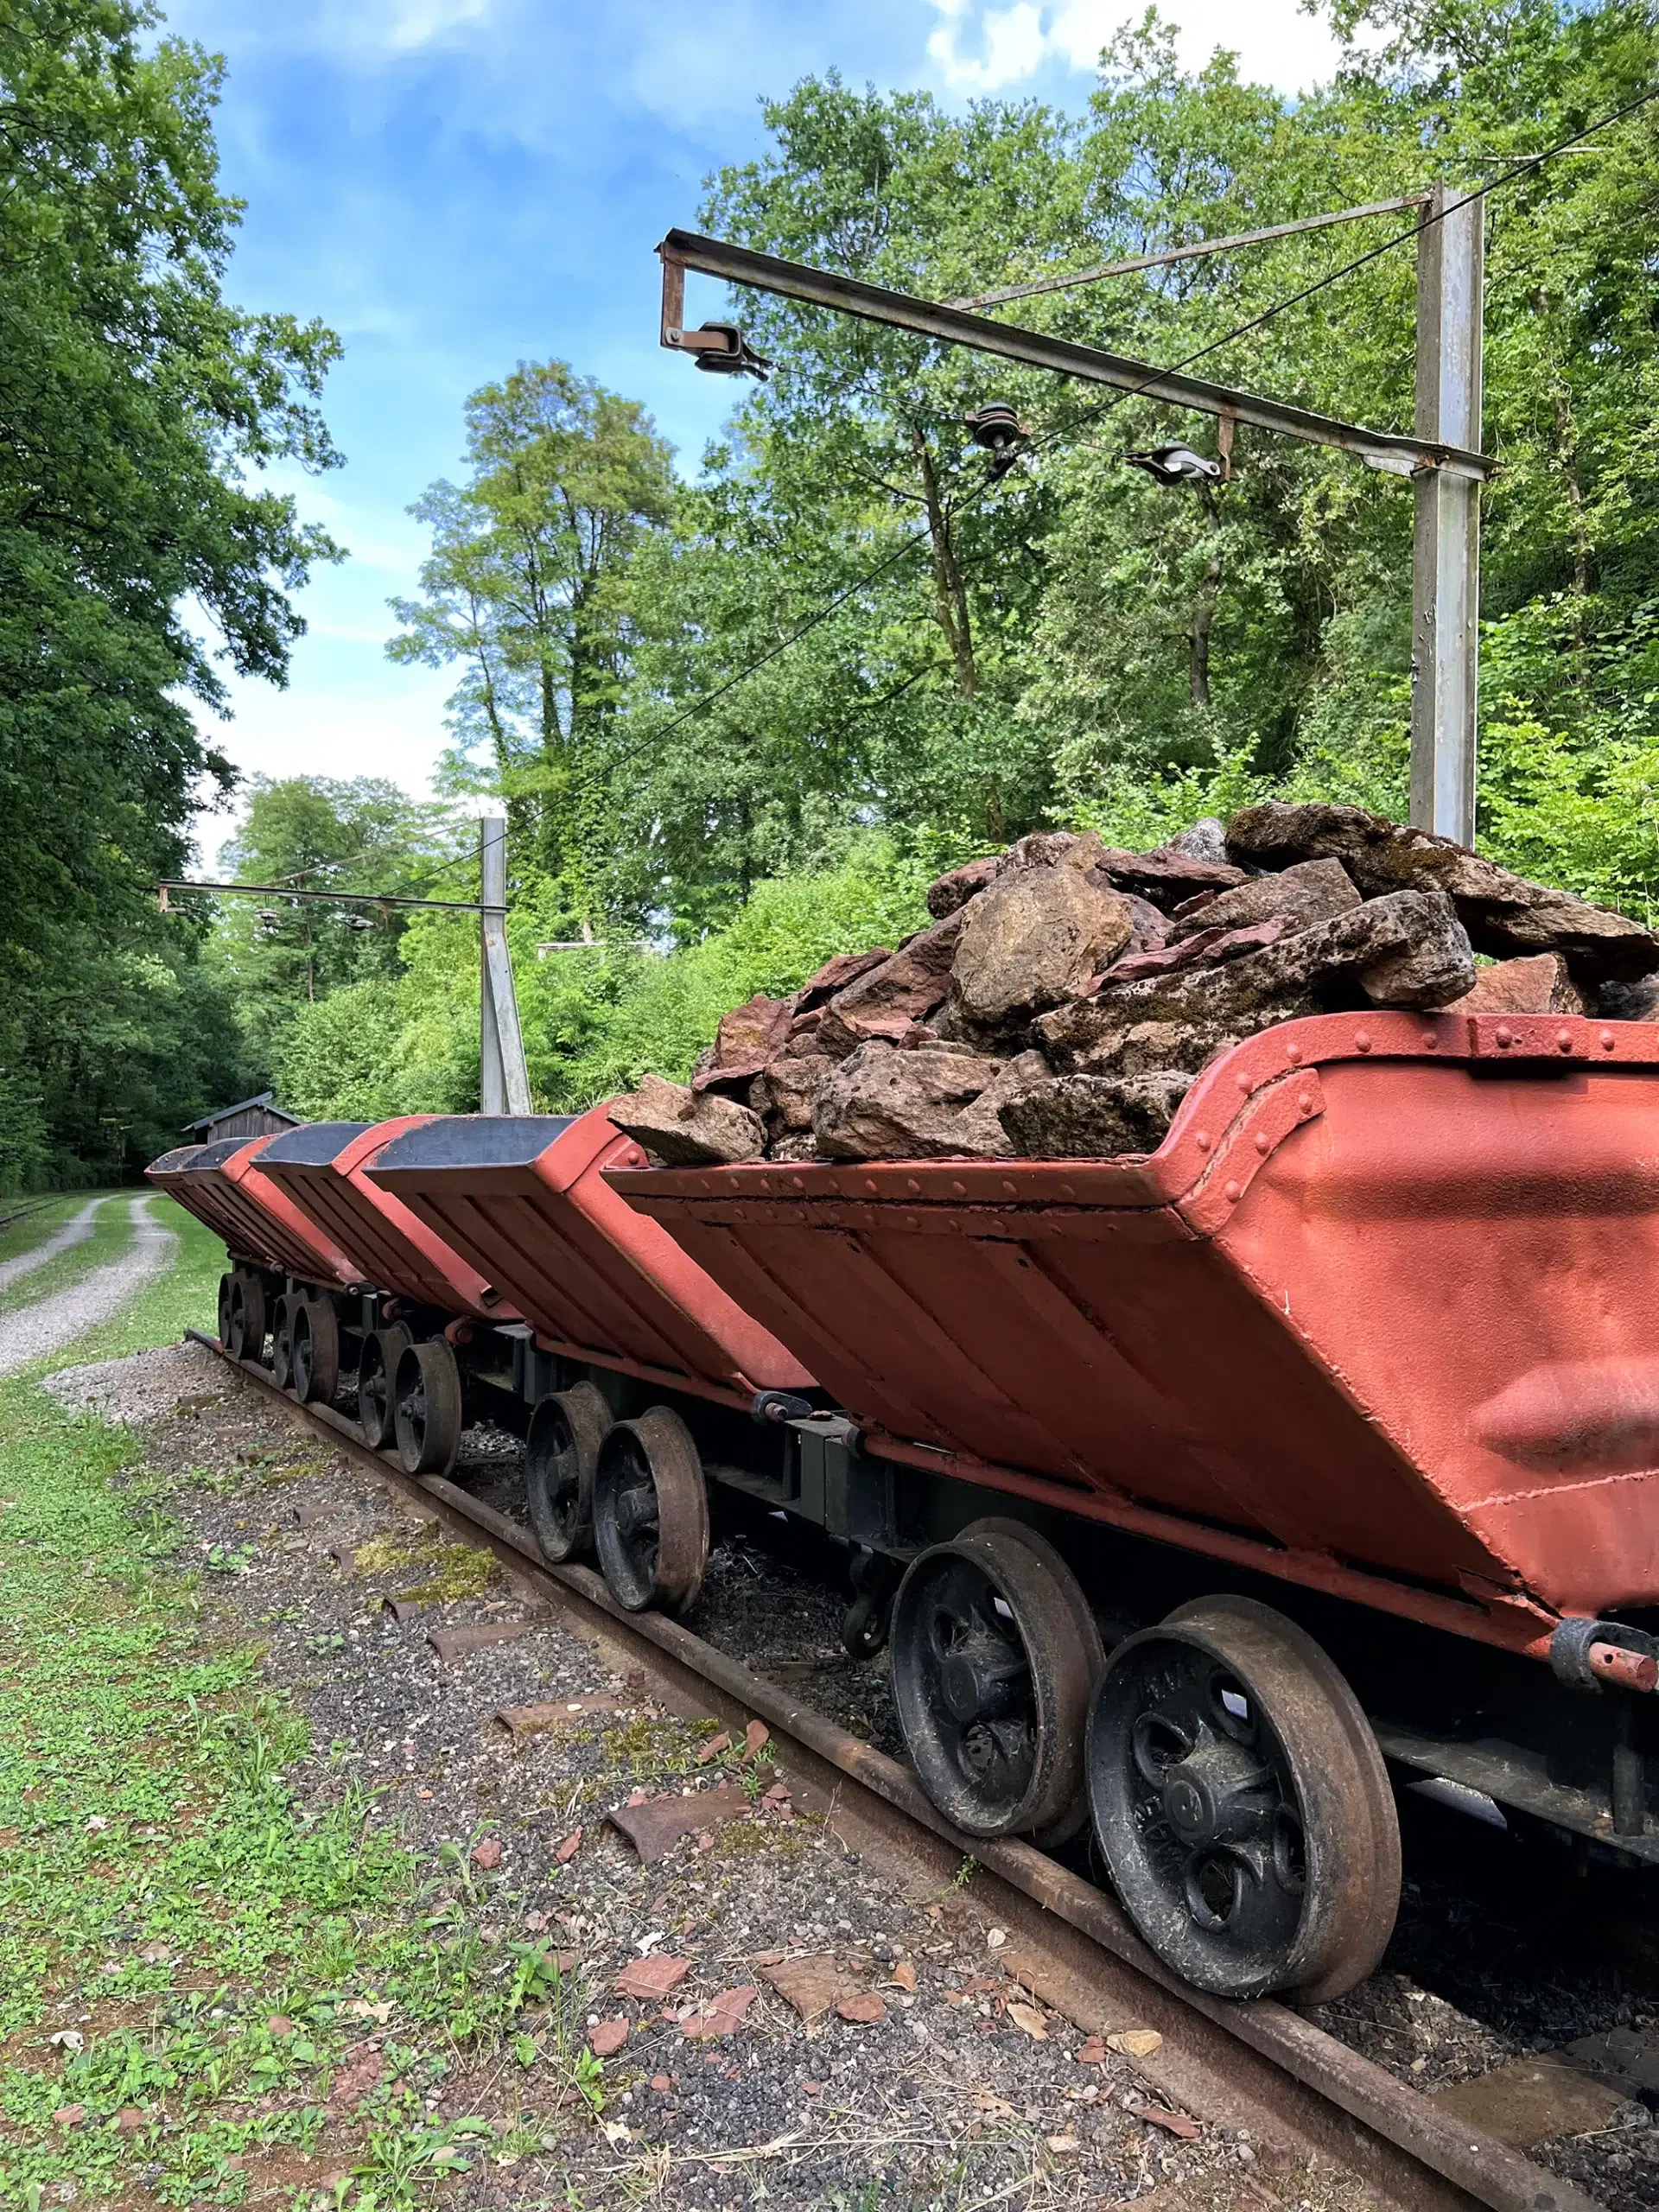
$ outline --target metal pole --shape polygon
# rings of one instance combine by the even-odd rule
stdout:
[[[1410,822],[1471,846],[1475,836],[1478,646],[1479,480],[1441,468],[1425,470],[1416,477],[1414,543]],[[1437,184],[1426,200],[1418,250],[1415,432],[1423,439],[1478,448],[1481,432],[1484,202]]]
[[[506,890],[506,822],[500,817],[480,819],[480,1111],[486,1115],[528,1115],[531,1109],[526,1067],[505,933]]]

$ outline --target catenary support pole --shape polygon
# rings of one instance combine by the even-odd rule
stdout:
[[[1475,478],[1435,468],[1417,474],[1414,489],[1410,821],[1414,824],[1471,845],[1475,835],[1480,485]],[[1420,438],[1478,448],[1481,433],[1484,201],[1437,184],[1424,206],[1418,254],[1414,429]]]
[[[500,817],[480,819],[480,1109],[485,1115],[528,1115],[531,1109],[526,1066],[505,934],[506,870],[506,822]]]

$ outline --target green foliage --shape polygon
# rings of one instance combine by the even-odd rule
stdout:
[[[8,334],[0,358],[0,1191],[50,1173],[116,1173],[152,1152],[212,1095],[243,1080],[239,1041],[196,957],[188,925],[162,925],[144,888],[185,859],[184,827],[199,781],[225,785],[228,764],[201,744],[189,704],[223,702],[221,666],[281,683],[300,623],[288,594],[337,549],[298,520],[291,496],[256,487],[251,473],[272,462],[324,469],[336,459],[314,402],[339,342],[320,325],[235,309],[219,289],[240,209],[219,189],[212,125],[219,64],[197,48],[154,35],[158,16],[140,0],[20,0],[0,14],[0,269]]]

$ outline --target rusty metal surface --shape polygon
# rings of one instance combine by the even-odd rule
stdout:
[[[882,1450],[1496,1642],[1541,1652],[1554,1616],[1659,1600],[1659,1372],[1647,1316],[1659,1284],[1659,1026],[1575,1019],[1377,1014],[1291,1021],[1250,1039],[1201,1075],[1155,1155],[1105,1162],[944,1161],[612,1172],[610,1180],[785,1340]]]
[[[682,1837],[706,1830],[719,1823],[747,1816],[753,1808],[742,1791],[723,1783],[712,1789],[699,1790],[688,1797],[677,1793],[650,1798],[637,1805],[630,1803],[613,1810],[607,1816],[611,1823],[630,1840],[643,1863],[654,1864],[662,1860]]]
[[[1012,1896],[1042,1909],[1027,1931],[1065,1960],[1083,1961],[1103,1985],[1128,1975],[1137,2017],[1183,2038],[1194,2061],[1235,2075],[1284,2125],[1359,2168],[1391,2202],[1414,2210],[1479,2204],[1492,2212],[1605,2212],[1596,2201],[1469,2123],[1460,2121],[1286,2006],[1268,1999],[1245,2004],[1210,1997],[1179,1981],[1143,1945],[1113,1899],[1026,1842],[969,1838],[950,1827],[908,1770],[664,1616],[624,1614],[597,1575],[582,1566],[546,1566],[527,1531],[442,1478],[410,1479],[385,1455],[371,1452],[334,1410],[297,1407],[257,1364],[236,1361],[203,1332],[187,1332],[298,1421],[321,1431],[353,1462],[474,1538],[480,1534],[515,1576],[620,1646],[660,1679],[711,1693],[713,1707],[759,1716],[810,1761],[846,1779],[842,1789],[891,1811],[978,1864]]]
[[[533,1632],[535,1624],[529,1622],[505,1623],[464,1625],[430,1631],[427,1640],[442,1664],[449,1665],[475,1651],[519,1640]]]
[[[300,1211],[351,1260],[359,1278],[391,1294],[453,1312],[499,1321],[520,1318],[504,1297],[486,1295],[493,1287],[391,1190],[377,1185],[365,1171],[383,1147],[401,1135],[437,1117],[413,1115],[378,1122],[352,1139],[329,1160],[266,1160],[262,1172],[286,1194]]]
[[[747,1400],[755,1388],[810,1388],[811,1378],[791,1355],[655,1224],[635,1213],[603,1180],[602,1168],[645,1157],[596,1107],[566,1127],[550,1121],[545,1147],[517,1163],[483,1165],[467,1159],[461,1116],[454,1160],[402,1163],[389,1143],[364,1165],[368,1181],[396,1196],[442,1241],[512,1300],[518,1312],[552,1347],[675,1384],[699,1383]]]
[[[270,1132],[245,1142],[226,1141],[162,1155],[146,1170],[146,1177],[223,1239],[231,1253],[276,1271],[331,1287],[345,1287],[360,1279],[352,1262],[258,1166],[261,1153],[283,1132]]]

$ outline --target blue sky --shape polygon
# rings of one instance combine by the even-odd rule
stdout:
[[[168,26],[226,55],[228,74],[218,124],[225,184],[249,203],[228,289],[238,304],[320,315],[340,334],[346,350],[328,385],[325,410],[347,465],[322,480],[295,479],[302,509],[352,550],[349,562],[321,573],[302,600],[308,623],[287,690],[238,684],[232,719],[212,734],[248,772],[385,775],[422,791],[441,747],[449,677],[387,664],[388,597],[413,590],[423,537],[404,510],[431,479],[457,471],[465,396],[521,359],[558,357],[647,405],[691,470],[730,395],[657,346],[658,239],[671,225],[693,223],[704,175],[760,148],[760,101],[832,66],[854,84],[929,89],[952,105],[988,92],[1084,105],[1101,45],[1142,0],[1019,0],[990,7],[973,0],[174,0]],[[1189,63],[1228,43],[1250,74],[1293,89],[1328,73],[1329,37],[1290,0],[1174,0]],[[209,851],[224,834],[223,817],[200,825]]]

